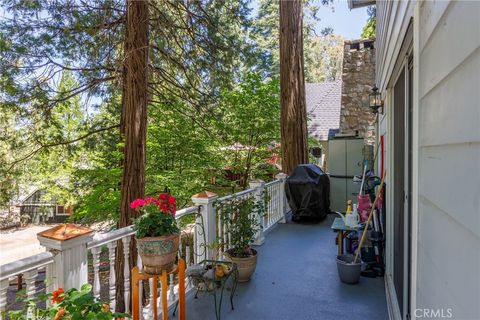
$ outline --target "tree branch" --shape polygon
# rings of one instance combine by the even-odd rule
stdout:
[[[118,124],[107,127],[98,129],[91,131],[80,137],[73,139],[74,140],[62,141],[53,143],[42,145],[21,158],[16,160],[9,164],[9,169],[8,167],[7,172],[13,169],[14,166],[19,163],[29,159],[30,158],[43,149],[62,145],[66,145],[74,143],[84,139],[94,134],[110,130],[115,128],[119,128],[121,124]]]

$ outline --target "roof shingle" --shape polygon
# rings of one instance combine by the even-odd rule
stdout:
[[[309,135],[318,139],[318,140],[325,141],[334,136],[335,133],[338,132],[340,123],[341,97],[342,83],[341,79],[336,81],[319,83],[306,83],[306,102],[308,122],[308,131]]]

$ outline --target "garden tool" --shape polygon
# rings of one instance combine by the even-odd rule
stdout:
[[[376,206],[378,200],[383,188],[384,182],[386,175],[386,173],[384,173],[378,190],[374,201],[369,215],[366,224],[366,229],[368,226],[372,218],[374,210]],[[354,259],[353,263],[356,263],[366,236],[367,232],[363,232],[361,239],[359,243],[359,249],[358,249]]]

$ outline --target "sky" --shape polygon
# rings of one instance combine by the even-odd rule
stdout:
[[[368,18],[366,7],[356,9],[349,11],[347,0],[334,0],[332,5],[322,7],[319,0],[313,0],[312,3],[321,6],[317,16],[321,19],[317,24],[316,29],[318,34],[324,27],[331,27],[334,29],[334,33],[341,35],[348,40],[359,39],[364,25],[365,25]],[[255,16],[258,6],[255,0],[253,0],[251,4],[252,11],[251,14]]]
[[[321,20],[318,22],[317,31],[319,31],[325,27],[332,27],[335,34],[338,34],[350,40],[359,39],[364,25],[365,25],[368,18],[367,11],[367,7],[350,10],[348,8],[348,4],[346,0],[334,0],[333,4],[327,7],[325,6],[320,7],[318,14]]]

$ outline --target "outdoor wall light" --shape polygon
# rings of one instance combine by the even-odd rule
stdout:
[[[369,106],[372,110],[374,114],[378,113],[380,108],[381,108],[381,112],[379,113],[383,114],[383,103],[381,99],[381,94],[378,90],[378,89],[375,84],[370,94],[369,95]]]

